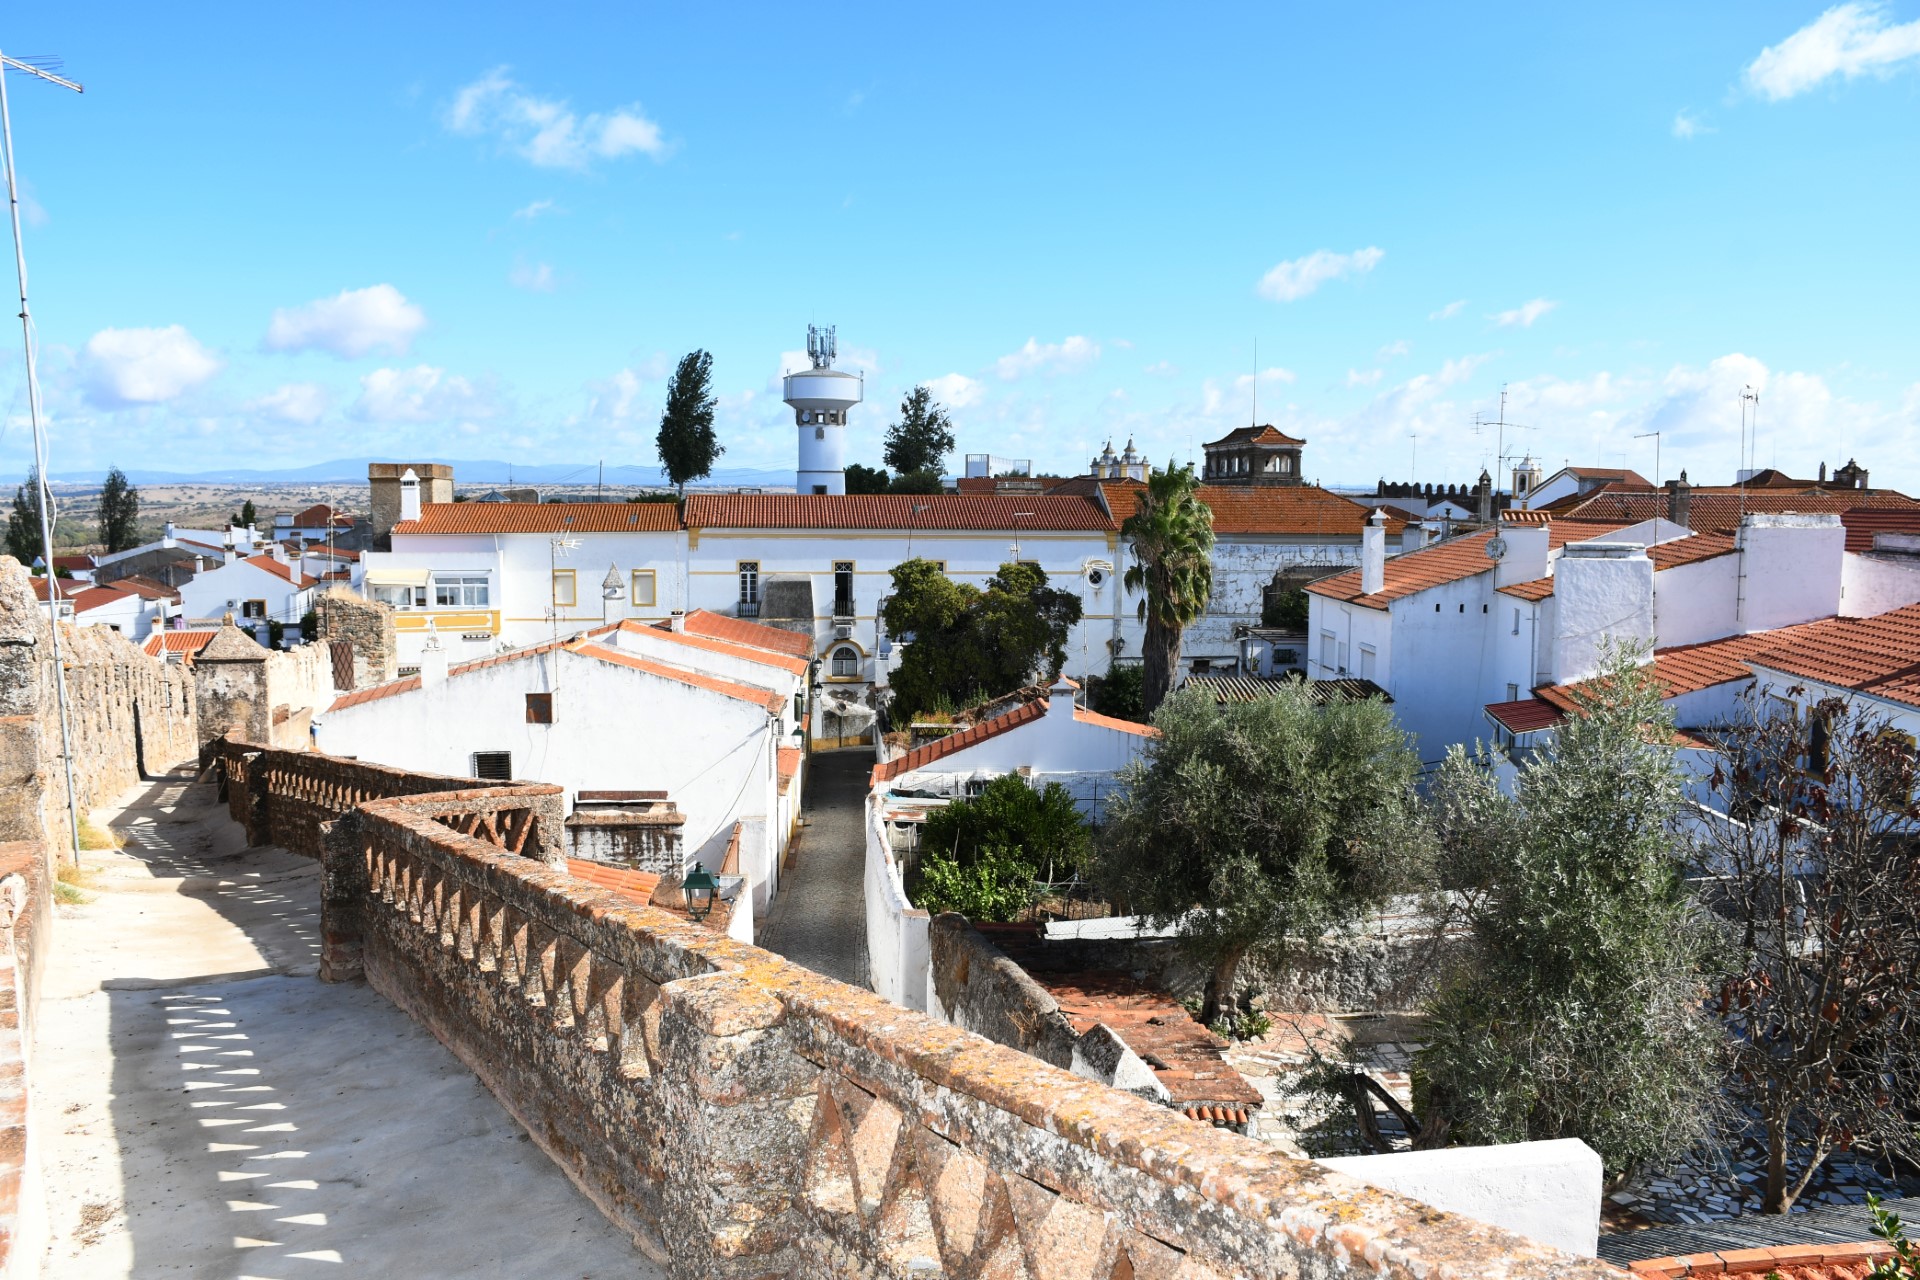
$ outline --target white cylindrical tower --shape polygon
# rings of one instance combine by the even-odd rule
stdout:
[[[844,438],[848,411],[863,399],[863,379],[831,368],[836,354],[835,328],[808,327],[808,353],[812,366],[809,370],[785,375],[783,400],[794,409],[799,436],[796,491],[801,494],[845,494]]]

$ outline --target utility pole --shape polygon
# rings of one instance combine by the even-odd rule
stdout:
[[[17,70],[79,93],[84,91],[81,85],[0,52],[0,136],[4,142],[4,158],[19,291],[29,409],[34,446],[39,509],[48,591],[48,610],[56,697],[60,717],[73,865],[80,866],[81,855],[69,709],[60,642],[58,602],[61,596],[53,562],[54,553],[52,499],[48,474],[48,456],[36,367],[35,342],[28,301],[27,275],[22,238],[14,152],[5,79],[6,68]]]

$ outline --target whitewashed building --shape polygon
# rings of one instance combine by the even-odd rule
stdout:
[[[268,544],[266,552],[243,556],[236,550],[224,552],[222,561],[203,569],[178,587],[182,615],[194,619],[218,619],[230,613],[242,627],[262,632],[269,619],[293,628],[311,606],[320,580],[304,572],[297,563],[290,562],[279,544]]]

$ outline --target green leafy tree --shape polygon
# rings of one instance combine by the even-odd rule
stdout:
[[[1387,707],[1378,699],[1316,707],[1301,688],[1288,686],[1259,701],[1221,706],[1200,691],[1179,692],[1162,703],[1152,722],[1160,733],[1122,774],[1120,791],[1107,801],[1107,838],[1096,852],[1090,878],[1117,904],[1160,925],[1179,923],[1182,947],[1208,970],[1201,1017],[1211,1025],[1229,1004],[1240,965],[1250,956],[1283,965],[1290,950],[1311,946],[1327,931],[1420,879],[1414,780],[1419,764]]]
[[[109,554],[127,550],[136,545],[138,540],[137,528],[140,500],[138,489],[130,483],[124,472],[115,466],[108,474],[100,496],[98,516],[100,537]]]
[[[922,495],[936,495],[944,492],[944,487],[939,472],[921,471],[895,476],[888,485],[888,492],[895,494]]]
[[[231,523],[241,527],[253,527],[257,521],[257,513],[255,505],[251,499],[246,499],[241,508],[234,516]]]
[[[1295,632],[1304,632],[1308,627],[1309,609],[1308,595],[1302,587],[1278,585],[1265,593],[1263,600],[1261,626]]]
[[[1082,606],[1077,594],[1048,587],[1046,574],[1035,564],[1004,564],[983,589],[950,580],[934,562],[916,558],[896,566],[892,574],[892,590],[882,614],[889,634],[906,645],[901,662],[892,677],[894,719],[904,722],[932,708],[964,706],[1016,690],[1039,676],[1050,680],[1064,667],[1066,635],[1081,618]]]
[[[888,467],[901,476],[928,473],[937,478],[944,470],[946,457],[954,450],[956,442],[949,413],[933,398],[929,389],[923,385],[914,388],[901,403],[899,420],[888,426],[883,455]]]
[[[889,488],[889,474],[884,468],[873,468],[855,463],[848,466],[845,472],[845,491],[849,494],[885,494]]]
[[[1440,857],[1467,903],[1471,957],[1446,976],[1427,1006],[1429,1039],[1415,1061],[1423,1128],[1441,1127],[1470,1144],[1579,1137],[1596,1150],[1614,1176],[1687,1149],[1713,1130],[1723,1038],[1701,1010],[1714,941],[1683,884],[1684,856],[1672,828],[1683,799],[1672,748],[1673,721],[1651,676],[1622,651],[1576,694],[1579,710],[1560,724],[1552,742],[1520,765],[1510,797],[1487,769],[1456,746],[1430,789],[1431,815]]]
[[[930,814],[921,836],[922,853],[909,878],[908,891],[915,904],[930,911],[956,911],[976,920],[1009,921],[1028,905],[1037,879],[1057,879],[1081,868],[1090,847],[1090,830],[1068,789],[1055,782],[1036,790],[1016,774],[993,779],[977,797],[954,802]]]
[[[713,425],[716,400],[711,391],[712,356],[704,350],[696,350],[682,358],[670,380],[657,438],[657,449],[666,475],[683,497],[688,482],[708,476],[716,459],[725,452],[717,440]]]
[[[1135,721],[1145,719],[1142,700],[1143,668],[1137,663],[1121,664],[1116,662],[1109,665],[1107,673],[1096,682],[1091,693],[1094,709],[1102,714]]]
[[[1143,646],[1143,707],[1151,715],[1174,688],[1184,630],[1204,614],[1212,593],[1213,512],[1198,497],[1199,481],[1191,465],[1176,468],[1170,460],[1168,468],[1152,470],[1146,489],[1138,494],[1138,508],[1123,521],[1122,536],[1130,542],[1133,558],[1124,578],[1126,590],[1143,595],[1138,612],[1146,624]]]
[[[17,487],[8,519],[6,539],[7,551],[24,565],[31,566],[33,560],[41,555],[43,546],[41,519],[41,503],[43,490],[37,471],[30,471],[25,481]]]

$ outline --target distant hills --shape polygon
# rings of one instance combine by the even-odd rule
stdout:
[[[308,484],[365,482],[370,462],[411,460],[392,457],[341,459],[304,466],[275,469],[227,468],[195,472],[130,469],[126,474],[134,485],[199,484],[243,485],[254,484]],[[588,463],[524,464],[490,460],[428,460],[445,462],[453,468],[456,483],[463,489],[475,485],[593,485],[597,480],[598,464]],[[751,487],[793,487],[796,479],[794,471],[722,468],[700,484]],[[663,486],[668,483],[658,467],[607,466],[604,479],[609,490]],[[54,483],[99,484],[106,478],[104,471],[53,472]]]

